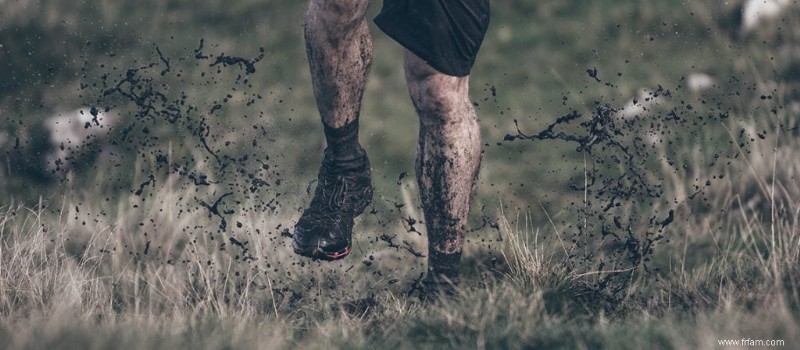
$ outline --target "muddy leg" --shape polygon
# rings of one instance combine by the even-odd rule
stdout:
[[[372,60],[372,42],[365,15],[370,0],[310,0],[304,18],[304,34],[313,87],[317,104],[323,124],[331,128],[340,128],[349,122],[357,121],[360,110],[361,102]]]
[[[371,201],[372,195],[371,176],[368,158],[358,142],[358,119],[363,95],[372,58],[372,43],[368,27],[364,17],[370,0],[310,0],[304,18],[304,32],[313,88],[324,129],[327,146],[318,176],[317,187],[313,198],[297,222],[292,240],[293,249],[298,255],[328,260],[337,260],[345,257],[351,252],[352,232],[355,217],[361,214]]]
[[[476,115],[468,96],[468,77],[454,77],[438,72],[411,52],[405,51],[404,62],[409,92],[419,117],[420,125],[417,154],[416,170],[428,235],[428,266],[429,276],[440,276],[458,282],[458,264],[460,259],[471,199],[476,183],[481,157],[480,129]]]

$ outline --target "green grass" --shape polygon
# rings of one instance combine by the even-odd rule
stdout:
[[[50,1],[4,3],[0,22],[0,168],[0,347],[13,349],[196,348],[610,348],[717,349],[721,339],[781,339],[790,348],[800,345],[800,265],[798,157],[797,62],[798,10],[788,11],[782,20],[749,35],[735,32],[735,0],[726,5],[673,1],[494,1],[492,24],[471,79],[485,142],[483,166],[462,268],[461,298],[427,306],[405,294],[426,264],[405,250],[389,248],[379,237],[386,234],[402,247],[424,250],[424,236],[408,231],[406,217],[421,219],[412,175],[398,181],[402,172],[413,173],[416,119],[404,86],[399,47],[375,29],[375,60],[363,107],[362,140],[370,152],[377,190],[374,211],[359,218],[353,256],[335,263],[314,262],[294,256],[284,235],[299,215],[323,145],[304,56],[301,24],[302,1],[181,2],[156,0],[131,4],[89,1],[78,4]],[[595,253],[601,257],[613,248],[574,234],[579,225],[595,229],[609,218],[581,216],[588,193],[568,189],[570,182],[583,183],[587,165],[608,159],[607,152],[581,153],[571,143],[553,141],[501,143],[506,133],[539,131],[558,116],[577,110],[588,121],[597,104],[620,108],[643,89],[652,90],[660,84],[673,94],[647,118],[678,107],[688,123],[671,126],[661,143],[646,146],[648,179],[664,186],[664,196],[654,199],[635,198],[613,213],[631,216],[645,230],[650,217],[675,208],[675,218],[645,265],[617,273],[593,263],[577,264],[565,255]],[[117,145],[109,155],[88,155],[60,182],[43,169],[43,119],[89,104],[113,104],[126,125],[149,126],[147,142]],[[223,169],[183,126],[136,118],[120,99],[99,99],[103,74],[118,80],[127,69],[159,61],[155,45],[172,61],[173,70],[162,77],[160,65],[144,73],[172,100],[186,94],[190,124],[205,119],[220,136],[208,142],[221,155],[249,158]],[[236,66],[217,70],[191,57],[203,37],[207,53],[255,57],[263,46],[266,55],[246,84],[236,83]],[[712,74],[717,86],[702,92],[688,91],[684,78],[695,71]],[[210,203],[231,190],[236,193],[221,204],[228,230],[200,202]],[[249,192],[250,179],[235,164],[270,181],[270,186]],[[610,294],[598,284],[609,276],[620,276],[621,293]],[[198,186],[180,172],[207,174],[219,183]],[[217,113],[206,112],[229,93],[236,96]],[[158,163],[161,154],[181,164],[181,170]],[[155,181],[138,196],[133,192],[153,174]],[[658,131],[641,118],[638,131]],[[586,75],[590,68],[598,69],[601,84]],[[611,175],[621,169],[610,165],[600,170]],[[263,96],[253,105],[244,102],[255,94]]]
[[[530,223],[524,213],[501,215],[501,233],[505,240],[491,249],[478,243],[468,245],[461,298],[426,305],[404,294],[420,266],[409,254],[361,241],[361,248],[377,258],[371,267],[360,263],[368,259],[357,252],[345,261],[333,263],[312,262],[290,255],[287,240],[274,233],[254,233],[254,228],[274,226],[276,218],[265,216],[234,217],[244,226],[227,234],[247,243],[252,260],[245,260],[241,249],[230,245],[219,249],[226,236],[184,234],[185,227],[214,225],[216,221],[197,214],[178,215],[172,211],[182,195],[166,186],[153,197],[161,199],[135,211],[125,201],[112,206],[88,203],[75,210],[76,196],[54,207],[5,207],[0,218],[0,311],[4,316],[0,326],[0,341],[12,348],[292,348],[296,347],[489,348],[717,348],[716,339],[781,339],[790,347],[800,341],[798,278],[800,270],[800,242],[797,235],[798,214],[764,219],[757,210],[742,208],[726,217],[707,216],[703,224],[685,222],[674,228],[676,237],[659,250],[661,272],[635,278],[622,301],[611,301],[595,289],[595,275],[570,271],[558,255],[560,244],[555,235],[543,238],[550,228]]]

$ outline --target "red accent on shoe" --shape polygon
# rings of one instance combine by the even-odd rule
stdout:
[[[314,251],[314,256],[317,258],[330,261],[342,259],[351,253],[351,247],[347,247],[337,252],[328,253],[317,250]]]

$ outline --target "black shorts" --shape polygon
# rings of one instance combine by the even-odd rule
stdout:
[[[459,77],[468,75],[474,63],[488,26],[490,14],[489,0],[384,0],[383,8],[374,20],[378,27],[403,46],[430,64],[435,69],[445,74]]]

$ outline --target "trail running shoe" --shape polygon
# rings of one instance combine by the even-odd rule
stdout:
[[[303,256],[326,260],[337,260],[345,257],[351,252],[352,232],[354,224],[354,218],[362,213],[371,202],[373,191],[369,161],[365,153],[363,157],[363,164],[354,170],[344,170],[336,169],[329,153],[327,151],[319,172],[317,185],[313,199],[296,224],[292,244],[295,253]]]

